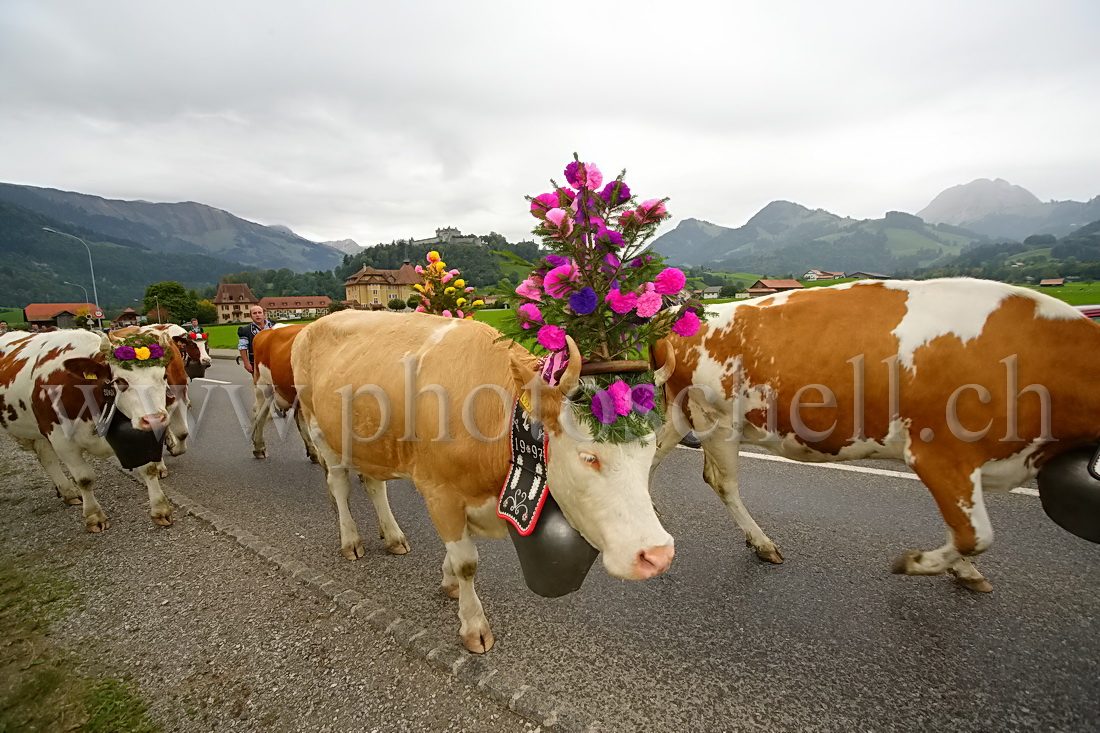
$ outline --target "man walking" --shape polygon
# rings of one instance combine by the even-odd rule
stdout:
[[[252,375],[254,370],[253,359],[253,340],[260,331],[274,328],[274,323],[266,317],[264,308],[257,304],[250,307],[250,323],[238,328],[238,334],[239,339],[238,348],[242,364],[247,371]]]
[[[192,318],[190,325],[187,329],[187,332],[193,334],[204,334],[204,329],[200,326],[197,318]]]

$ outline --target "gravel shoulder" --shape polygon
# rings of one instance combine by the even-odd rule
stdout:
[[[128,680],[148,707],[146,716],[164,731],[464,731],[492,733],[539,730],[539,725],[518,715],[496,699],[441,667],[456,665],[451,657],[430,662],[404,648],[378,620],[356,614],[316,588],[296,580],[209,523],[175,506],[174,525],[166,529],[151,524],[144,487],[106,461],[98,462],[97,497],[111,521],[110,530],[95,536],[84,531],[80,506],[64,506],[32,454],[21,451],[7,435],[0,435],[0,555],[70,580],[80,599],[73,611],[50,626],[47,636],[73,659],[84,674]],[[469,679],[485,687],[489,674]]]

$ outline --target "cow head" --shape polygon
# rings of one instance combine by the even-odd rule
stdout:
[[[88,379],[93,378],[100,387],[114,387],[116,408],[129,418],[135,430],[163,430],[167,424],[167,387],[165,369],[171,353],[169,340],[164,335],[135,333],[124,330],[102,336],[103,363],[96,359],[71,359],[64,362],[67,369]],[[132,353],[137,351],[132,344],[139,344],[138,348],[150,349],[154,344],[160,347],[160,356],[146,352]]]
[[[597,442],[582,421],[574,420],[568,396],[579,384],[582,359],[573,340],[568,337],[569,365],[557,386],[550,386],[532,370],[529,361],[516,354],[512,355],[512,371],[518,388],[527,394],[533,413],[542,421],[547,437],[547,481],[551,492],[569,523],[592,545],[602,551],[605,570],[615,577],[636,580],[654,577],[668,569],[674,554],[673,538],[663,528],[655,513],[648,489],[650,467],[656,448],[654,436],[623,443]]]

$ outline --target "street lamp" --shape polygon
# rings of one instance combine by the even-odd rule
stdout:
[[[84,245],[88,253],[91,276],[93,287],[93,292],[97,315],[99,323],[99,328],[102,329],[102,315],[98,315],[102,313],[99,302],[94,273],[94,266],[89,245],[82,239],[73,235],[48,227],[43,227],[44,231],[58,234],[76,239]]]
[[[84,293],[86,298],[85,303],[88,303],[88,293],[86,288],[80,284],[72,283],[68,281],[62,281],[64,284],[76,286],[81,288]]]

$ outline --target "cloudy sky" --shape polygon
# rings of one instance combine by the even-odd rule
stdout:
[[[915,212],[946,188],[980,178],[1003,178],[1045,199],[1086,201],[1100,193],[1100,3],[1095,0],[866,2],[847,1],[590,2],[197,0],[176,3],[104,0],[1,0],[0,5],[0,181],[79,191],[111,198],[202,202],[264,224],[282,224],[313,240],[354,239],[363,244],[429,235],[439,225],[522,240],[531,228],[522,195],[542,193],[576,152],[612,175],[627,167],[629,184],[644,198],[670,196],[672,214],[737,227],[771,200],[783,199],[857,218],[881,217],[888,209]]]

